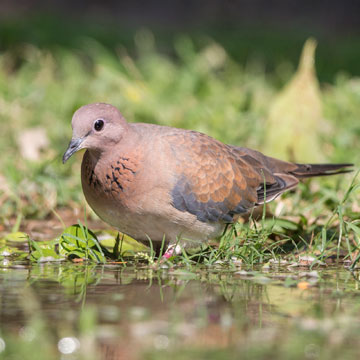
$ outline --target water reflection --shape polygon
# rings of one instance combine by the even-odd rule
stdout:
[[[328,269],[317,273],[274,269],[268,273],[240,271],[212,270],[201,268],[195,270],[177,269],[157,271],[146,268],[132,268],[120,266],[95,266],[65,263],[57,264],[3,266],[0,273],[1,306],[0,311],[1,333],[1,351],[6,354],[24,355],[26,359],[57,358],[53,352],[76,359],[125,359],[156,358],[164,353],[176,358],[180,348],[183,353],[195,351],[220,351],[219,358],[232,354],[254,354],[255,358],[265,358],[269,351],[277,351],[275,346],[283,338],[297,338],[299,330],[305,339],[300,350],[305,357],[322,352],[322,342],[336,336],[339,346],[352,340],[344,337],[351,329],[353,337],[360,334],[359,297],[357,276],[345,270]],[[338,329],[339,322],[343,324],[344,332]],[[301,281],[307,284],[305,288],[299,285]]]

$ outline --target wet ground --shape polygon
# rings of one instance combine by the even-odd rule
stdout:
[[[230,270],[220,267],[211,269],[203,267],[153,270],[149,268],[135,268],[116,265],[97,266],[71,263],[29,265],[24,263],[13,263],[3,260],[0,265],[0,358],[9,359],[201,359],[341,359],[354,359],[360,357],[360,296],[358,275],[343,268],[329,267],[324,269],[294,268],[273,266],[263,271],[252,271],[240,268]]]

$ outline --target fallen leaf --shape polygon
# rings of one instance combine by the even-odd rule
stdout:
[[[7,181],[5,177],[4,176],[0,174],[0,191],[4,193],[5,195],[9,195],[10,193],[10,186],[9,186]]]
[[[306,255],[299,257],[299,266],[310,266],[315,265],[322,266],[326,266],[326,263],[323,262],[319,260],[312,256]]]
[[[297,283],[297,287],[300,289],[304,290],[309,288],[310,287],[310,283],[305,281],[300,281],[302,282]]]
[[[45,129],[38,127],[36,128],[26,129],[19,134],[17,141],[22,157],[28,160],[35,161],[39,161],[41,158],[41,151],[49,146],[49,141]]]

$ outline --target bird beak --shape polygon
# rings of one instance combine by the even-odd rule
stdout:
[[[85,138],[86,137],[81,137],[83,138],[74,138],[71,140],[67,149],[63,156],[62,160],[63,164],[76,152],[81,149],[81,145]]]

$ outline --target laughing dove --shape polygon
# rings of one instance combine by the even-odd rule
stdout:
[[[140,123],[127,123],[121,113],[112,104],[96,103],[81,107],[75,113],[72,120],[73,137],[63,157],[64,164],[78,149],[87,149],[83,158],[81,170],[82,187],[87,201],[99,217],[122,232],[140,241],[160,243],[165,239],[167,243],[174,244],[179,241],[182,247],[192,247],[222,234],[226,225],[235,221],[240,215],[248,212],[254,207],[274,199],[285,191],[294,188],[301,178],[323,175],[331,175],[346,172],[350,164],[322,164],[314,165],[290,163],[266,156],[255,150],[224,144],[202,133],[169,127]]]

